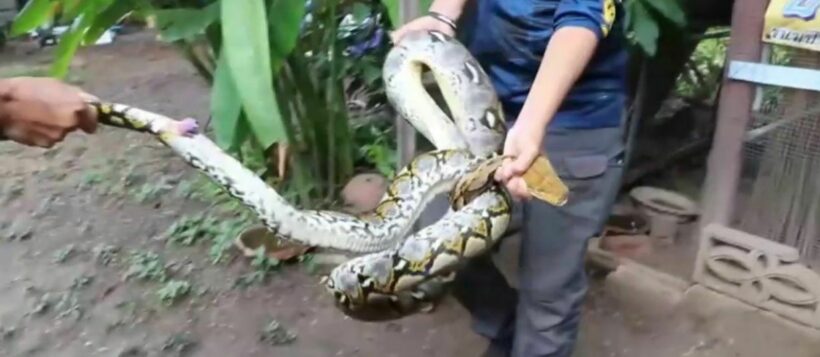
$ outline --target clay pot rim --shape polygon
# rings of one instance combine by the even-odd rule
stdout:
[[[694,217],[698,215],[697,208],[695,202],[682,194],[669,190],[647,186],[641,186],[631,190],[629,194],[633,201],[641,207],[652,211],[685,219]],[[677,209],[655,203],[654,200],[659,200],[666,201],[673,205],[680,207],[682,209]]]
[[[261,247],[265,247],[268,257],[283,260],[294,258],[307,252],[312,247],[290,242],[283,242],[265,227],[260,225],[248,228],[239,233],[234,239],[234,244],[245,257],[255,257],[257,250]],[[262,237],[268,239],[272,244],[266,247],[261,238]],[[282,254],[289,251],[298,253],[284,255]]]

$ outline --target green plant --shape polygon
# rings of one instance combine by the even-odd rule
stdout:
[[[190,283],[188,281],[178,280],[170,280],[165,283],[161,288],[157,290],[157,295],[164,304],[168,305],[172,305],[180,299],[186,296],[190,293],[192,288]]]
[[[210,242],[209,255],[212,264],[218,264],[226,260],[227,254],[232,247],[234,239],[249,223],[250,219],[249,215],[230,215],[226,212],[215,212],[211,211],[192,216],[185,216],[176,221],[166,232],[168,243],[186,246],[191,246],[204,239]]]
[[[387,177],[392,177],[396,170],[398,159],[398,154],[395,148],[394,141],[389,139],[395,137],[381,132],[373,126],[365,128],[370,132],[361,134],[371,137],[366,140],[362,140],[365,144],[360,147],[358,153],[361,160],[374,166],[379,172]]]
[[[725,62],[726,51],[728,42],[727,38],[710,38],[704,40],[699,43],[689,60],[684,67],[676,83],[677,86],[676,90],[677,94],[692,101],[710,104],[715,98]]]
[[[304,206],[318,206],[332,203],[342,182],[352,175],[356,153],[348,110],[348,91],[364,92],[371,98],[384,102],[379,87],[381,57],[388,44],[383,32],[388,23],[382,16],[387,10],[377,1],[238,1],[218,0],[190,1],[128,0],[32,0],[18,16],[12,28],[12,34],[19,35],[52,21],[55,4],[60,6],[59,21],[70,24],[69,30],[60,37],[51,73],[59,78],[66,75],[71,58],[80,46],[94,42],[111,25],[130,15],[155,18],[162,39],[176,45],[212,87],[211,108],[214,136],[218,144],[233,154],[283,191],[292,192],[297,204]],[[275,168],[280,157],[279,153],[285,153],[286,166],[291,168],[283,178]],[[348,48],[364,39],[366,45],[351,53]],[[394,14],[396,1],[385,1],[390,9]]]
[[[274,346],[290,344],[292,342],[297,338],[297,334],[281,325],[276,319],[270,319],[268,323],[263,328],[259,336],[260,340]]]
[[[656,54],[659,40],[662,35],[668,33],[672,34],[684,30],[687,24],[686,14],[680,0],[626,0],[625,5],[624,30],[627,38],[631,44],[641,50],[646,55],[653,58]]]
[[[75,248],[73,244],[70,244],[65,247],[55,252],[53,256],[53,262],[59,264],[66,262],[72,255],[75,251]]]
[[[129,268],[125,275],[126,279],[134,277],[141,280],[148,281],[154,281],[163,282],[167,281],[168,277],[166,268],[160,256],[152,252],[137,251],[132,253],[129,258]]]
[[[208,217],[204,214],[200,214],[193,216],[186,216],[175,222],[166,232],[167,239],[169,244],[177,244],[185,246],[189,246],[193,245],[201,239],[218,233],[217,224],[215,219]]]
[[[263,248],[259,248],[254,258],[251,263],[251,267],[255,270],[244,275],[237,279],[236,286],[245,287],[255,284],[262,284],[272,271],[278,270],[281,266],[281,262],[274,258],[268,257],[265,253]]]

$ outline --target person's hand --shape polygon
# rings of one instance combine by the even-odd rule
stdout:
[[[542,125],[535,123],[530,123],[520,117],[509,131],[505,140],[503,154],[512,158],[505,159],[502,165],[495,173],[494,178],[499,182],[504,184],[509,192],[516,198],[524,200],[528,200],[530,196],[527,185],[522,176],[530,167],[540,153],[545,129]]]
[[[0,81],[0,132],[7,138],[23,144],[48,148],[63,140],[69,132],[80,129],[87,133],[95,132],[97,125],[96,111],[86,104],[86,100],[92,100],[96,98],[75,87],[51,78],[17,77]]]
[[[453,28],[429,15],[425,15],[415,19],[409,22],[390,34],[392,43],[396,44],[408,33],[416,31],[437,31],[445,34],[451,36],[455,35]]]

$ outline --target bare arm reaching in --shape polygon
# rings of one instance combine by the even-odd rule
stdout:
[[[79,89],[52,78],[17,77],[0,80],[0,137],[18,142],[22,144],[48,148],[63,140],[67,134],[78,129],[88,133],[94,133],[97,126],[96,113],[86,105],[85,100],[93,97]]]

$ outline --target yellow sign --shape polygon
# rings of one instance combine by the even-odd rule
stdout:
[[[783,45],[816,51],[820,51],[820,19],[818,19],[818,9],[820,9],[820,0],[771,0],[766,11],[764,25],[763,42]]]

